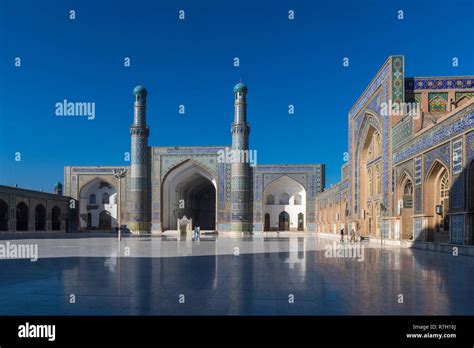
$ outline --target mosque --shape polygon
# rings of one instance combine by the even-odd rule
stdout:
[[[247,87],[241,82],[234,86],[234,115],[231,146],[170,147],[148,146],[149,130],[146,122],[147,90],[141,85],[133,90],[134,116],[130,127],[131,147],[131,162],[129,166],[65,166],[64,171],[64,197],[62,185],[58,184],[53,194],[0,186],[0,230],[19,231],[78,231],[111,230],[124,224],[132,233],[159,233],[169,230],[188,230],[198,226],[203,230],[223,232],[297,231],[324,234],[336,234],[354,229],[363,236],[376,240],[434,242],[443,244],[474,245],[474,76],[428,77],[406,77],[404,57],[399,55],[388,58],[348,112],[348,157],[341,169],[341,180],[325,190],[325,164],[250,165],[249,160],[230,160],[220,154],[234,151],[243,155],[238,157],[248,159],[250,130],[247,114]]]
[[[146,121],[147,91],[142,85],[134,88],[134,119],[130,127],[131,145],[131,166],[97,167],[86,167],[66,166],[64,174],[65,194],[78,202],[78,213],[77,230],[82,231],[110,229],[123,224],[133,233],[158,233],[171,230],[193,229],[196,225],[202,230],[223,232],[230,231],[247,232],[269,230],[301,231],[316,232],[315,196],[324,189],[324,164],[251,165],[249,150],[250,124],[247,119],[247,100],[248,88],[240,81],[233,89],[234,101],[234,119],[231,127],[232,141],[230,146],[170,147],[156,147],[148,145],[149,131]],[[235,153],[243,156],[223,156],[223,154]]]

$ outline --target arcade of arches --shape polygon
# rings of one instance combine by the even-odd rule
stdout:
[[[21,232],[44,231],[60,231],[64,232],[68,230],[70,218],[68,212],[69,198],[65,197],[59,195],[16,188],[12,187],[0,186],[0,231],[17,231]]]

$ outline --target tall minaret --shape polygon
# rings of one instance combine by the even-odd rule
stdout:
[[[149,191],[148,164],[148,142],[149,130],[146,124],[146,103],[147,91],[143,86],[139,85],[134,88],[133,94],[135,99],[134,104],[134,121],[130,128],[131,140],[131,162],[130,181],[129,214],[129,222],[128,226],[132,233],[149,233],[150,229],[148,195]]]
[[[231,231],[250,231],[249,216],[249,196],[250,186],[249,173],[250,169],[249,156],[249,138],[250,128],[246,118],[246,97],[248,89],[243,83],[239,82],[233,89],[234,95],[234,102],[235,108],[234,121],[232,125],[232,150],[239,151],[240,155],[246,150],[246,163],[234,161],[231,165]],[[240,156],[233,156],[237,158]]]

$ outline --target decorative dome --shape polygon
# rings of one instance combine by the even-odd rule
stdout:
[[[242,92],[246,94],[248,90],[246,86],[241,82],[240,82],[234,86],[233,91],[234,93],[241,92]]]
[[[134,88],[133,93],[135,95],[139,94],[142,95],[147,96],[147,90],[141,85],[139,85]]]

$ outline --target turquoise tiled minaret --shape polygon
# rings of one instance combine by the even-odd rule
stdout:
[[[149,130],[146,124],[146,102],[147,92],[145,88],[139,85],[134,89],[133,93],[135,98],[134,105],[134,121],[130,128],[131,140],[131,168],[129,190],[130,188],[129,211],[129,222],[128,226],[132,233],[150,233],[150,223],[148,197],[149,188],[148,151],[148,142]]]
[[[250,177],[249,179],[250,165],[248,162],[244,163],[235,161],[231,165],[231,231],[239,232],[242,231],[247,232],[251,230],[249,220],[250,208],[249,210]],[[246,86],[241,82],[234,86],[234,121],[232,125],[232,150],[242,153],[247,150],[247,158],[248,158],[250,126],[247,122],[246,115],[246,97],[248,90]]]

